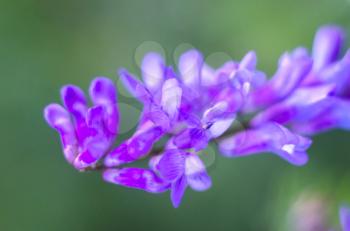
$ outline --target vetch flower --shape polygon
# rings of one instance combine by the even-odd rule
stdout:
[[[293,88],[288,97],[261,111],[252,120],[250,124],[256,126],[269,122],[277,122],[287,126],[291,126],[294,131],[301,133],[310,135],[336,128],[349,129],[350,122],[349,111],[349,105],[350,63],[350,51],[347,52],[343,58],[338,59],[344,39],[344,33],[340,27],[328,25],[320,28],[315,37],[312,54],[309,58],[306,51],[301,55],[304,59],[312,59],[312,65],[309,71],[304,72],[303,77]],[[263,103],[267,101],[262,98]],[[292,83],[293,79],[288,81]],[[284,87],[279,88],[284,90]]]
[[[187,152],[180,150],[175,149],[171,150],[171,149],[166,151],[160,156],[154,157],[156,158],[151,165],[152,169],[160,175],[163,179],[171,184],[171,199],[173,203],[174,207],[178,207],[180,203],[187,186],[190,186],[193,190],[200,191],[205,191],[211,187],[211,179],[207,173],[204,165],[196,153]]]
[[[245,130],[222,140],[219,144],[220,151],[227,157],[236,157],[267,152],[275,153],[282,158],[295,165],[302,165],[306,163],[308,159],[306,151],[310,146],[312,142],[310,139],[293,133],[283,126],[276,123],[269,123],[257,128]]]
[[[104,179],[109,182],[127,187],[139,189],[153,193],[161,193],[167,190],[171,190],[171,199],[174,207],[178,207],[180,203],[187,186],[190,186],[193,190],[202,191],[209,189],[211,186],[211,179],[207,173],[204,165],[196,154],[176,149],[165,151],[163,154],[153,157],[150,162],[151,170],[147,169],[137,168],[109,169],[105,170],[103,174]]]
[[[170,70],[166,68],[160,56],[151,53],[146,56],[143,62],[142,69],[145,84],[139,81],[125,70],[119,72],[122,80],[131,94],[140,100],[143,104],[144,108],[141,114],[140,122],[136,132],[132,137],[124,142],[112,152],[108,154],[105,160],[105,165],[111,167],[131,162],[139,159],[147,154],[151,151],[153,144],[176,125],[179,114],[179,110],[182,94],[182,90],[179,86],[179,82],[173,75]]]
[[[350,129],[350,51],[340,58],[344,35],[342,29],[336,26],[329,25],[320,28],[315,37],[312,53],[302,46],[284,54],[279,58],[277,71],[271,78],[267,78],[265,73],[257,69],[257,54],[250,50],[240,61],[230,60],[218,68],[211,67],[200,52],[194,49],[187,51],[180,56],[176,68],[169,66],[161,55],[154,52],[147,53],[141,63],[141,80],[123,68],[118,71],[121,82],[129,92],[143,107],[136,129],[132,135],[113,148],[118,133],[119,117],[117,102],[117,92],[112,81],[103,77],[96,78],[91,84],[89,93],[93,106],[89,107],[83,92],[78,87],[71,85],[63,87],[61,93],[64,107],[57,104],[51,104],[46,107],[44,113],[46,122],[60,133],[64,154],[68,162],[80,170],[103,170],[103,180],[111,183],[155,193],[170,192],[173,206],[178,208],[187,186],[197,191],[208,190],[212,184],[205,165],[197,155],[212,142],[217,143],[220,153],[227,157],[238,157],[268,152],[273,153],[290,163],[297,166],[304,165],[308,160],[307,152],[312,143],[311,136],[334,128]],[[148,158],[149,167],[142,168],[131,165],[142,158]],[[240,123],[244,126],[237,127],[234,122]]]
[[[65,108],[57,104],[51,104],[46,107],[44,112],[46,120],[50,126],[57,130],[61,137],[63,149],[66,159],[78,169],[84,169],[97,163],[106,153],[116,138],[119,122],[119,115],[116,100],[116,92],[114,84],[108,78],[98,77],[91,83],[89,91],[93,106],[89,108],[83,92],[80,88],[72,85],[64,86],[61,91],[61,95]]]
[[[277,71],[273,77],[262,85],[256,88],[249,97],[250,102],[246,106],[250,108],[255,107],[259,108],[268,106],[280,101],[287,97],[296,90],[299,85],[307,75],[311,68],[312,60],[308,56],[306,50],[302,48],[299,48],[294,50],[291,54],[287,53],[282,55],[279,61],[279,66]]]

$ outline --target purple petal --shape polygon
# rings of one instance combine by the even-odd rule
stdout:
[[[159,154],[161,155],[152,156],[149,161],[149,163],[148,163],[151,170],[157,173],[159,172],[158,167],[158,165],[163,156],[164,155]]]
[[[129,163],[139,159],[145,156],[152,148],[154,143],[159,139],[162,134],[162,129],[158,127],[151,127],[151,128],[144,130],[137,131],[134,136],[129,139],[125,142],[120,145],[106,156],[105,161],[104,159],[104,164],[109,167],[120,166],[118,165]]]
[[[203,114],[202,123],[205,124],[210,124],[220,119],[223,119],[227,114],[227,113],[229,106],[227,102],[225,101],[221,101],[219,102],[218,102],[214,105],[206,110]]]
[[[337,83],[342,82],[350,75],[350,57],[344,57],[343,59],[329,66],[323,70],[318,74],[318,78],[321,82],[325,82],[325,83],[329,82],[333,82]]]
[[[270,123],[254,129],[249,129],[241,132],[229,138],[225,139],[219,143],[219,149],[225,156],[232,157],[236,157],[243,156],[265,152],[272,152],[278,155],[282,158],[295,165],[302,165],[306,163],[308,159],[307,156],[306,151],[311,144],[311,140],[293,133],[284,127],[275,123]]]
[[[84,150],[83,152],[79,153],[79,154],[75,160],[74,160],[73,164],[76,169],[78,169],[83,170],[83,169],[93,165],[98,161],[98,159],[94,154],[89,151],[91,150]]]
[[[290,54],[284,54],[281,58],[279,63],[279,67],[276,73],[273,78],[260,88],[253,92],[251,100],[253,101],[253,104],[259,107],[269,105],[283,99],[291,94],[299,85],[309,72],[311,67],[311,61],[309,58],[305,57],[297,52]]]
[[[336,94],[339,95],[343,95],[346,90],[349,89],[350,77],[350,51],[348,55],[347,55],[341,60],[330,65],[323,69],[320,73],[316,74],[315,78],[319,81],[323,83],[332,83],[336,84]]]
[[[196,115],[191,113],[186,113],[188,112],[184,111],[181,114],[181,119],[187,123],[188,127],[200,127],[202,126],[202,122],[200,118]]]
[[[208,135],[210,139],[216,138],[220,136],[226,132],[230,127],[234,121],[235,119],[235,117],[232,118],[220,120],[217,121],[210,126],[211,127],[207,129],[209,134]]]
[[[124,168],[122,169],[108,169],[104,171],[103,175],[103,179],[108,182],[127,187],[132,188],[143,190],[152,193],[161,193],[169,189],[170,186],[169,183],[165,182],[154,173],[153,171],[145,169],[137,168]]]
[[[328,84],[325,84],[306,87],[301,87],[296,90],[288,99],[286,102],[289,104],[300,105],[304,106],[311,105],[324,99],[331,95],[333,95],[336,86],[332,83]]]
[[[82,144],[87,137],[88,136],[89,130],[87,127],[85,119],[88,108],[87,107],[87,103],[83,92],[80,88],[73,85],[67,85],[61,88],[61,97],[64,104],[67,109],[72,115],[74,119],[73,121],[76,132],[77,139],[80,145]]]
[[[305,115],[304,110],[314,104],[323,100],[333,93],[335,85],[331,84],[325,84],[323,85],[319,85],[307,87],[303,87],[299,88],[286,100],[274,105],[259,113],[251,120],[251,125],[255,126],[255,127],[263,124],[267,122],[276,122],[282,124],[287,123],[299,117],[303,118]]]
[[[204,191],[210,188],[212,183],[211,184],[211,179],[209,175],[207,173],[205,167],[203,163],[197,155],[191,154],[186,157],[185,166],[185,173],[187,181],[191,188],[197,191]]]
[[[140,122],[141,125],[140,126],[146,123],[152,123],[152,126],[156,126],[160,127],[165,131],[169,130],[171,126],[171,123],[175,121],[173,120],[171,120],[167,114],[160,108],[158,106],[150,105],[150,107],[145,107],[142,114]]]
[[[306,134],[313,134],[322,132],[326,131],[330,129],[339,128],[347,130],[350,130],[350,103],[349,101],[334,97],[330,97],[303,109],[299,114],[298,120],[293,123],[293,129],[299,132]]]
[[[345,34],[343,30],[339,27],[335,26],[324,26],[319,29],[315,37],[312,54],[314,61],[313,70],[317,71],[321,69],[327,65],[335,61],[339,54],[343,43]]]
[[[105,77],[96,77],[91,83],[89,91],[92,100],[94,104],[99,105],[111,104],[115,104],[117,100],[116,92],[116,88],[112,80],[109,79]]]
[[[67,85],[61,88],[61,97],[64,104],[68,111],[73,115],[75,119],[78,124],[84,120],[87,110],[87,102],[85,98],[84,93],[79,87],[72,85]]]
[[[114,84],[110,79],[103,77],[98,77],[93,80],[90,86],[89,92],[91,98],[93,102],[96,106],[102,106],[104,109],[104,121],[109,132],[116,135],[119,124],[119,113],[117,108],[116,93],[116,88]]]
[[[175,208],[178,208],[181,202],[183,196],[187,187],[187,181],[185,176],[182,176],[172,184],[171,189],[171,199],[172,203]]]
[[[124,69],[120,69],[122,70],[119,70],[119,75],[122,82],[124,86],[129,92],[131,95],[140,101],[148,104],[150,103],[152,99],[152,95],[151,94],[139,80],[135,77],[128,73],[128,71]]]
[[[89,109],[86,118],[86,122],[89,127],[92,127],[102,129],[103,125],[104,108],[101,106],[96,106]]]
[[[128,152],[128,147],[126,142],[125,142],[121,144],[106,156],[104,160],[104,165],[106,165],[108,167],[115,167],[124,164],[129,163],[135,160],[135,158],[129,155]]]
[[[209,140],[208,136],[204,130],[200,128],[189,128],[179,133],[179,134],[175,136],[173,141],[176,146],[181,149],[186,149],[193,148],[197,151],[203,149],[207,146]]]
[[[277,150],[275,152],[282,158],[286,160],[290,163],[298,166],[306,164],[309,158],[306,152],[307,149],[311,146],[312,142],[310,139],[293,133],[286,128],[282,126],[278,126],[281,130],[282,134],[280,134],[279,141],[275,143],[275,146],[277,146]],[[281,145],[282,144],[281,148],[279,145]]]
[[[156,168],[159,172],[163,179],[168,180],[166,181],[172,182],[176,180],[184,174],[185,168],[185,161],[186,153],[183,151],[176,149],[172,150],[169,150],[165,151]]]
[[[217,79],[215,77],[215,70],[207,64],[203,63],[200,75],[201,77],[200,81],[203,86],[208,86],[206,87],[212,86],[217,84]]]
[[[238,84],[238,86],[234,86],[229,83],[224,84],[226,85],[222,85],[220,89],[218,89],[217,93],[214,97],[214,101],[218,102],[222,101],[226,101],[228,108],[227,106],[226,113],[223,115],[233,115],[238,112],[237,111],[241,109],[244,104],[246,95],[246,90],[248,89],[244,89],[243,85]]]
[[[254,51],[250,51],[243,57],[239,65],[239,68],[253,70],[256,68],[257,59],[256,54]]]
[[[178,81],[174,78],[172,78],[165,81],[162,88],[162,95],[161,102],[162,108],[168,115],[170,119],[176,119],[178,114],[179,109],[181,102],[182,90],[179,86]]]
[[[340,212],[340,220],[342,228],[342,231],[350,231],[350,209],[347,207],[341,207]]]
[[[152,148],[153,144],[161,137],[163,133],[162,128],[158,127],[153,127],[143,131],[138,131],[128,142],[128,154],[134,158],[134,159],[138,159],[142,157],[148,153]]]
[[[203,114],[202,122],[203,124],[206,128],[208,132],[209,137],[211,138],[215,138],[221,135],[230,127],[232,123],[235,119],[235,115],[230,112],[230,108],[227,102],[225,101],[220,101],[217,103],[212,107],[206,110]]]
[[[283,90],[279,93],[281,98],[293,91],[303,79],[310,70],[312,62],[310,58],[306,57],[297,50],[291,54],[286,54],[281,57],[279,64],[279,68],[277,72],[274,77],[273,84],[273,88],[276,90]]]
[[[180,56],[178,66],[182,80],[185,85],[190,88],[196,89],[199,87],[200,79],[200,75],[203,64],[203,57],[201,53],[200,53],[196,50],[189,50]]]
[[[78,151],[77,142],[73,125],[71,121],[69,113],[61,106],[57,104],[49,104],[44,110],[44,116],[48,124],[53,128],[58,131],[59,135],[60,135],[64,154],[68,162],[72,163],[76,156]]]
[[[159,91],[164,80],[165,65],[163,57],[159,54],[157,53],[151,52],[147,54],[146,54],[142,62],[141,67],[143,80],[146,86],[151,92],[154,92]]]
[[[114,136],[110,136],[104,125],[104,114],[105,109],[101,106],[96,106],[89,109],[86,120],[89,127],[88,134],[86,134],[86,138],[82,146],[83,151],[79,154],[74,162],[74,166],[78,169],[82,169],[92,165],[101,159],[110,147],[114,140]]]
[[[239,64],[235,62],[230,60],[230,61],[225,62],[223,65],[216,70],[215,77],[217,80],[217,86],[223,88],[221,87],[227,85],[225,84],[230,84],[230,82],[235,76],[238,70],[239,66]]]
[[[77,157],[74,162],[74,166],[78,169],[83,169],[92,165],[96,164],[104,155],[107,151],[111,144],[109,140],[102,136],[97,135],[97,136],[91,138],[91,140],[85,144],[84,148],[85,148],[83,152],[80,153]]]

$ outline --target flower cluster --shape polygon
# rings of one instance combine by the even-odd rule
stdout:
[[[182,196],[188,186],[194,190],[203,191],[211,187],[212,182],[204,164],[197,154],[211,142],[215,142],[220,152],[227,157],[236,157],[267,152],[273,153],[295,165],[304,165],[308,159],[307,150],[312,142],[309,137],[314,134],[335,128],[350,129],[350,52],[339,59],[344,33],[341,29],[335,26],[324,26],[317,31],[311,55],[305,48],[298,48],[281,56],[276,73],[270,78],[256,68],[257,58],[254,52],[249,52],[239,61],[228,61],[216,70],[204,62],[204,56],[196,50],[190,50],[182,54],[178,60],[177,71],[168,66],[161,55],[151,52],[144,57],[141,66],[142,81],[123,69],[119,71],[120,80],[126,88],[143,106],[138,125],[134,134],[115,148],[112,147],[118,133],[119,117],[116,87],[112,81],[103,77],[96,78],[91,84],[89,93],[93,106],[89,107],[83,92],[80,88],[72,85],[63,86],[61,94],[64,107],[57,104],[51,104],[46,107],[44,113],[46,122],[60,133],[64,153],[67,161],[79,170],[103,169],[103,180],[116,184],[156,193],[171,191],[171,199],[175,207],[179,206]],[[149,156],[149,168],[124,166]],[[233,127],[233,122],[243,119],[244,129],[238,130]],[[162,150],[155,151],[154,145],[161,140],[167,139]]]

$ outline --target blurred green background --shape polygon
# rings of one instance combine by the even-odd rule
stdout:
[[[282,52],[300,45],[311,46],[314,33],[319,26],[328,23],[335,23],[344,27],[349,35],[350,29],[350,0],[344,0],[237,1],[181,0],[173,1],[89,0],[0,0],[0,119],[1,123],[0,194],[0,231],[53,230],[180,230],[199,229],[203,230],[278,231],[285,229],[286,214],[294,199],[306,191],[320,193],[327,199],[332,222],[337,223],[337,207],[342,201],[350,203],[350,133],[335,131],[317,136],[311,151],[309,164],[300,168],[292,166],[272,155],[261,155],[238,159],[226,159],[217,155],[209,169],[214,185],[208,192],[198,193],[188,190],[179,209],[172,208],[168,194],[154,195],[135,190],[118,187],[102,181],[99,173],[78,173],[66,163],[62,155],[57,134],[44,123],[41,110],[48,103],[59,100],[59,89],[62,84],[73,83],[86,89],[93,76],[103,75],[117,80],[115,71],[120,67],[126,67],[138,74],[137,61],[139,53],[150,46],[163,49],[170,64],[178,50],[189,44],[199,49],[214,62],[218,62],[228,56],[238,59],[251,49],[256,50],[259,58],[259,68],[270,74],[275,71],[277,59]],[[124,131],[134,124],[137,117],[136,109],[124,105],[122,113]]]

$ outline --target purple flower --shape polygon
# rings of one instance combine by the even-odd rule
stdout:
[[[64,153],[68,162],[72,164],[78,169],[83,169],[97,163],[106,153],[116,138],[119,122],[119,115],[116,102],[116,92],[115,87],[111,80],[102,77],[98,77],[91,83],[89,91],[93,106],[89,108],[83,92],[80,88],[72,85],[64,86],[61,91],[62,100],[65,108],[57,104],[51,104],[46,107],[44,113],[47,123],[52,127],[57,130],[60,135]]]
[[[119,185],[138,189],[153,193],[171,192],[171,199],[174,206],[178,208],[187,186],[197,191],[203,191],[209,189],[212,183],[205,166],[197,154],[207,147],[210,142],[217,142],[221,153],[228,157],[238,157],[268,152],[273,153],[292,164],[297,166],[305,164],[308,160],[307,151],[312,142],[310,138],[300,134],[312,135],[335,128],[350,129],[350,50],[339,60],[344,33],[338,26],[326,26],[320,28],[315,37],[312,55],[308,54],[307,49],[300,47],[283,54],[279,60],[277,71],[269,80],[263,72],[256,69],[257,59],[255,52],[250,51],[239,61],[229,60],[216,70],[204,62],[204,57],[199,51],[192,49],[182,54],[179,59],[177,68],[169,67],[161,55],[153,52],[146,54],[141,64],[141,76],[142,81],[124,69],[119,70],[120,80],[129,92],[143,107],[136,130],[130,137],[120,142],[118,146],[112,147],[118,133],[119,117],[115,87],[111,80],[104,78],[97,78],[91,83],[90,96],[94,106],[89,108],[83,93],[78,87],[70,85],[63,87],[62,92],[63,107],[57,104],[50,104],[45,109],[45,118],[49,125],[59,132],[65,156],[69,163],[81,170],[103,170],[103,177],[105,181]],[[126,166],[149,156],[149,168],[138,168],[131,166]],[[237,128],[235,121],[241,122],[244,126]]]
[[[169,183],[168,183],[158,176],[151,170],[138,168],[127,167],[120,169],[106,169],[103,173],[103,179],[108,182],[120,185],[127,187],[145,190],[145,191],[153,193],[159,193],[164,192],[169,189]]]
[[[315,36],[312,52],[313,64],[312,73],[310,74],[305,82],[309,83],[316,82],[320,82],[320,80],[317,73],[319,73],[330,67],[332,64],[336,63],[340,53],[344,40],[345,34],[341,28],[333,25],[327,25],[329,26],[324,26],[320,28],[317,32]]]
[[[171,199],[173,203],[174,207],[178,207],[180,203],[187,186],[190,186],[193,190],[200,191],[205,191],[211,187],[211,179],[207,173],[204,165],[198,156],[194,153],[187,152],[180,150],[176,149],[170,150],[172,149],[168,150],[160,156],[155,157],[150,164],[152,169],[156,172],[166,181],[170,183],[171,187]]]
[[[171,190],[171,197],[174,207],[178,207],[180,203],[187,186],[190,186],[193,190],[200,191],[204,191],[211,187],[211,179],[208,175],[202,162],[196,154],[191,153],[176,149],[164,151],[164,153],[151,159],[150,166],[152,170],[137,168],[109,169],[105,170],[103,175],[104,179],[109,182],[127,187],[139,189],[149,192],[156,193],[161,193],[169,189]]]
[[[267,122],[276,122],[293,127],[294,131],[306,134],[313,134],[329,130],[335,128],[349,129],[350,121],[349,113],[350,59],[350,50],[342,59],[338,60],[340,51],[344,38],[344,33],[339,27],[333,26],[325,26],[320,28],[315,37],[312,55],[310,58],[304,50],[299,56],[306,60],[311,58],[313,62],[312,67],[303,72],[303,77],[294,85],[287,98],[282,99],[271,106],[258,113],[251,121],[251,125],[258,126]],[[252,97],[254,100],[254,94],[258,94],[258,98],[265,102],[269,101],[264,98],[272,93],[259,92],[258,88],[257,91],[252,93]],[[290,87],[290,84],[295,83],[298,78],[290,76],[285,85]],[[283,89],[286,87],[279,87]]]
[[[139,125],[135,134],[106,156],[104,163],[110,167],[117,166],[137,160],[149,153],[152,148],[154,143],[160,139],[163,135],[175,127],[178,122],[179,110],[182,94],[179,82],[174,76],[170,68],[165,68],[163,59],[157,54],[151,53],[146,55],[142,63],[142,70],[144,83],[139,81],[125,70],[121,70],[119,73],[124,84],[131,94],[141,101],[144,106]]]
[[[294,50],[291,54],[287,53],[283,54],[279,60],[278,69],[274,76],[263,84],[255,89],[250,96],[249,100],[250,100],[246,107],[250,108],[259,107],[257,108],[265,107],[280,101],[286,98],[297,89],[300,84],[304,79],[311,68],[312,60],[308,57],[306,49],[299,48]]]
[[[219,143],[219,148],[222,154],[229,157],[236,157],[267,152],[275,153],[282,158],[295,165],[302,165],[306,163],[308,159],[306,151],[311,145],[312,141],[309,139],[293,133],[286,128],[276,123],[270,123],[257,128],[246,130],[236,134],[232,137],[226,138]]]

